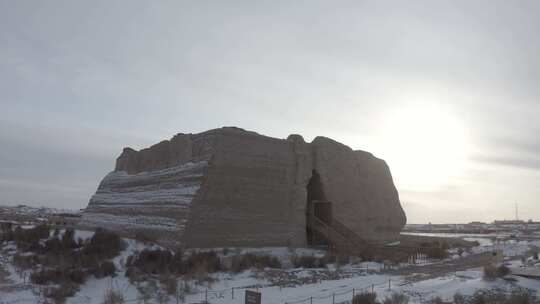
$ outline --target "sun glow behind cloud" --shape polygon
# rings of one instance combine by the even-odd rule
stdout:
[[[470,145],[465,126],[458,116],[443,107],[437,107],[421,104],[412,104],[395,109],[386,115],[380,131],[381,147],[381,155],[389,164],[397,186],[401,189],[416,191],[433,191],[451,183],[453,179],[462,174],[466,168],[470,149]]]

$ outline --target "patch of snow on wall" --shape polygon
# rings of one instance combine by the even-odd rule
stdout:
[[[119,230],[140,228],[141,229],[153,229],[175,231],[181,228],[183,221],[165,217],[137,215],[133,216],[114,215],[102,213],[90,213],[84,215],[80,225],[87,226],[105,227],[109,229],[121,229]]]
[[[207,165],[206,161],[188,163],[165,169],[134,174],[129,174],[123,171],[109,173],[102,181],[96,193],[90,200],[88,207],[81,217],[80,225],[87,227],[103,227],[109,229],[117,229],[122,231],[141,230],[177,231],[183,233],[192,201],[200,188]]]
[[[122,171],[109,173],[102,181],[96,193],[91,199],[89,205],[89,209],[100,207],[112,208],[117,207],[133,207],[139,205],[156,205],[178,207],[185,207],[190,204],[200,187],[202,178],[208,162],[203,161],[195,163],[188,163],[174,167],[150,172],[142,172],[134,175],[130,175]]]

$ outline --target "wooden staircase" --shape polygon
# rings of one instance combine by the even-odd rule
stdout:
[[[311,229],[319,235],[323,237],[330,245],[331,249],[335,250],[336,252],[352,254],[361,251],[360,246],[356,244],[361,242],[356,242],[347,237],[334,228],[334,220],[331,226],[327,224],[317,217],[313,217],[311,221]]]
[[[420,254],[426,255],[427,250],[433,250],[433,246],[402,245],[400,241],[388,243],[369,241],[364,239],[337,219],[333,217],[331,207],[331,202],[323,201],[313,201],[309,208],[307,224],[312,234],[317,235],[314,239],[319,240],[323,239],[325,243],[329,245],[329,249],[340,255],[366,257],[371,258],[375,257],[386,260],[399,260],[407,262],[412,259],[414,262]],[[314,207],[317,203],[321,204],[320,208]]]
[[[311,230],[324,238],[329,244],[331,248],[337,252],[346,254],[355,255],[359,254],[367,247],[368,243],[363,240],[360,236],[336,219],[330,214],[327,213],[320,217],[316,209],[314,210],[310,210],[308,220],[308,226]],[[314,204],[320,203],[321,204],[331,204],[330,202],[318,201],[313,201]]]

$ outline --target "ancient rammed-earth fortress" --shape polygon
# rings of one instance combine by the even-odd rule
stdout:
[[[374,242],[389,242],[397,238],[406,221],[387,163],[367,152],[354,150],[329,138],[317,137],[309,144],[299,135],[291,135],[286,139],[278,139],[232,127],[226,127],[197,134],[177,134],[173,138],[139,151],[125,148],[117,160],[115,170],[104,177],[83,216],[83,222],[89,225],[134,231],[143,230],[156,236],[176,239],[187,247],[268,246],[302,247],[319,244],[334,243],[353,238]]]

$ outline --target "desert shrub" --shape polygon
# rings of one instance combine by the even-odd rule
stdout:
[[[58,254],[61,250],[62,252],[62,244],[60,240],[58,237],[53,237],[49,239],[47,239],[44,243],[44,247],[39,251],[43,253],[49,252],[47,253],[53,253]]]
[[[173,257],[170,251],[158,249],[154,250],[145,249],[136,255],[129,256],[126,264],[128,267],[132,266],[136,267],[142,271],[146,273],[153,274],[161,274],[169,271]]]
[[[208,251],[204,252],[194,252],[188,257],[184,263],[185,267],[182,271],[186,273],[191,273],[195,271],[199,272],[210,273],[214,273],[222,270],[222,266],[221,261],[215,251]]]
[[[160,284],[161,282],[163,288],[169,296],[170,295],[175,295],[177,291],[178,287],[177,281],[175,277],[168,275],[164,276],[161,276],[160,279]]]
[[[69,249],[73,249],[79,247],[77,243],[74,238],[75,234],[74,230],[72,229],[66,229],[66,230],[63,235],[61,240],[62,248],[66,250]]]
[[[110,288],[112,289],[107,289],[103,297],[103,299],[102,304],[120,304],[125,303],[124,297],[121,291],[114,289]]]
[[[470,303],[475,304],[488,304],[490,300],[491,299],[487,299],[488,297],[488,295],[482,292],[475,292],[475,293],[471,298],[471,299]],[[502,301],[502,299],[500,299],[498,300]]]
[[[502,277],[507,276],[511,272],[509,268],[508,267],[504,265],[499,265],[501,266],[497,267],[497,273],[498,277]]]
[[[160,304],[164,304],[168,303],[169,299],[169,295],[161,290],[157,290],[155,298],[157,303]]]
[[[40,253],[50,254],[53,253],[57,255],[63,253],[64,255],[72,249],[81,247],[74,239],[74,230],[68,228],[61,237],[53,234],[53,236],[45,241],[43,247],[40,248]]]
[[[156,241],[146,233],[140,231],[136,233],[134,237],[135,239],[136,240],[145,244],[155,243],[154,242]]]
[[[275,257],[267,255],[257,255],[249,253],[239,256],[235,256],[232,261],[231,270],[234,272],[240,272],[252,268],[262,269],[267,268],[281,268],[281,264],[279,260]]]
[[[325,267],[329,264],[336,263],[337,258],[335,255],[327,253],[323,257],[318,259],[318,266],[321,267]]]
[[[427,303],[434,304],[444,304],[444,302],[441,297],[437,296],[433,298]]]
[[[353,304],[377,304],[377,300],[376,302],[377,297],[376,293],[372,293],[366,292],[365,293],[361,293],[354,296],[352,303]]]
[[[186,281],[184,281],[183,283],[182,281],[181,287],[182,291],[187,294],[192,293],[193,289],[192,285],[190,285],[190,283]]]
[[[61,303],[65,303],[65,299],[68,297],[74,296],[75,294],[78,290],[78,286],[74,284],[66,283],[64,283],[57,287],[50,287],[45,289],[44,292],[44,296],[51,299],[56,303],[60,304]]]
[[[158,288],[155,281],[151,280],[150,280],[145,284],[141,284],[137,286],[137,288],[139,295],[139,299],[144,303],[149,303],[151,299],[155,296],[158,290]]]
[[[430,247],[428,248],[424,248],[423,251],[426,255],[428,258],[435,259],[444,259],[449,257],[448,251],[441,247]]]
[[[267,255],[263,255],[261,256],[256,256],[255,265],[255,267],[260,268],[281,268],[281,264],[278,258]]]
[[[167,274],[171,273],[180,274],[196,274],[201,275],[209,273],[213,273],[224,269],[220,259],[215,251],[199,252],[194,252],[186,258],[183,258],[181,251],[174,254],[167,250],[155,249],[157,250],[144,250],[139,253],[129,256],[126,263],[128,270],[125,275],[134,280],[141,278],[141,274]]]
[[[509,274],[510,272],[509,268],[504,265],[497,267],[493,265],[488,265],[483,268],[484,275],[484,279],[489,280],[495,280],[495,279],[503,277]]]
[[[106,261],[102,263],[100,267],[102,271],[102,273],[106,276],[115,276],[116,268],[114,263],[110,261]]]
[[[409,300],[409,299],[405,294],[394,292],[393,294],[389,296],[384,299],[383,304],[408,304]]]
[[[337,263],[337,265],[342,266],[348,264],[350,261],[350,256],[348,255],[339,255],[335,257],[335,263]],[[321,259],[317,259],[317,261],[316,265],[319,266]]]
[[[0,223],[0,244],[5,241],[13,241],[13,234],[14,236],[13,229],[13,225],[10,223]]]
[[[488,265],[483,267],[483,275],[484,279],[489,280],[494,280],[498,277],[497,268],[493,265]]]
[[[327,254],[322,257],[318,258],[313,256],[293,256],[291,260],[294,267],[297,268],[301,267],[306,268],[324,268],[329,264],[336,263],[339,265],[343,265],[349,262],[349,256],[339,256]]]
[[[32,283],[40,285],[44,285],[49,283],[53,283],[57,284],[63,281],[64,277],[64,273],[62,271],[54,269],[50,269],[46,270],[42,270],[34,272],[31,274],[30,279]]]
[[[116,234],[112,232],[108,231],[104,229],[98,228],[88,242],[83,248],[83,254],[95,257],[99,259],[105,259],[112,258],[116,256],[125,248],[125,244],[120,237]]]
[[[85,272],[79,269],[75,269],[71,271],[68,274],[69,281],[73,282],[73,283],[81,285],[82,284],[85,282],[88,274]]]
[[[110,261],[105,261],[99,264],[98,265],[98,266],[93,269],[93,274],[94,274],[96,278],[101,278],[109,276],[114,277],[116,274],[116,267],[114,263]]]
[[[75,234],[74,230],[68,229],[60,237],[60,233],[52,237],[48,238],[49,230],[42,227],[29,233],[21,230],[17,232],[19,241],[30,247],[34,254],[30,255],[14,255],[14,263],[22,268],[30,268],[40,264],[41,270],[33,272],[30,276],[31,282],[38,285],[56,284],[58,286],[47,288],[46,297],[52,299],[56,302],[62,302],[77,290],[79,285],[84,284],[88,276],[92,274],[98,278],[116,275],[116,265],[107,259],[114,257],[123,249],[124,243],[116,234],[103,230],[98,230],[88,242],[75,242],[74,238]],[[38,240],[36,244],[28,243]],[[46,241],[40,241],[46,236]]]
[[[509,296],[507,302],[509,304],[523,304],[536,303],[536,304],[540,303],[536,295],[536,292],[529,289],[519,288],[513,291]]]
[[[29,229],[22,229],[20,226],[16,227],[13,233],[13,239],[16,243],[17,247],[18,247],[24,251],[31,251],[38,250],[40,247],[39,241],[42,239],[46,239],[49,237],[50,229],[49,225],[39,225]]]
[[[455,293],[457,294],[454,294],[453,299],[454,304],[466,304],[467,302],[466,297],[459,293]]]
[[[211,285],[217,281],[217,279],[212,277],[212,276],[207,275],[209,274],[203,270],[201,270],[196,268],[196,269],[189,274],[188,273],[188,277],[194,280],[195,280],[198,285],[206,285],[210,286]]]
[[[183,252],[180,250],[176,250],[178,251],[173,252],[171,260],[169,267],[171,273],[179,273],[177,274],[185,273],[185,267],[183,257]]]
[[[375,249],[370,246],[366,246],[366,248],[362,249],[361,254],[360,252],[359,256],[363,261],[374,261],[375,259]]]
[[[128,267],[126,270],[125,275],[132,284],[134,284],[143,280],[144,278],[144,274],[142,271],[135,267]]]
[[[62,269],[62,272],[68,272],[64,269],[77,269],[78,271],[73,274],[73,282],[83,281],[81,271],[94,274],[98,277],[113,275],[115,271],[115,266],[110,262],[104,261],[106,257],[112,255],[112,252],[117,251],[118,247],[106,250],[101,250],[101,245],[95,245],[95,242],[86,242],[81,250],[74,250],[79,248],[79,244],[74,241],[74,234],[73,230],[67,230],[61,239],[54,237],[47,240],[44,244],[40,253],[33,262],[33,264],[41,264],[49,268],[49,270],[55,270]]]
[[[87,275],[85,272],[79,269],[64,270],[54,269],[47,269],[34,272],[30,275],[30,279],[32,283],[40,285],[45,285],[50,283],[57,284],[64,283],[77,284],[81,284],[85,282]]]
[[[489,304],[493,303],[502,304],[527,304],[538,303],[535,294],[531,290],[523,289],[518,288],[509,293],[503,290],[495,289],[497,290],[486,290],[484,289],[476,291],[468,300],[467,303],[476,304]]]
[[[0,224],[0,232],[3,234],[10,232],[12,232],[13,228],[13,224],[8,222],[3,222],[1,223]]]
[[[305,256],[294,257],[293,260],[293,264],[295,268],[303,267],[304,268],[315,268],[317,260],[317,258],[313,256],[309,256],[305,255]]]
[[[175,292],[174,297],[176,299],[176,303],[184,303],[185,299],[185,294],[181,287],[178,287]]]
[[[22,255],[18,253],[13,256],[13,264],[17,267],[21,269],[29,269],[33,268],[36,264],[39,264],[39,257],[35,255]]]
[[[521,292],[514,292],[510,295],[509,295],[505,302],[507,303],[505,304],[526,304],[533,303],[534,300],[532,296],[529,294]]]
[[[186,295],[192,293],[192,286],[186,281],[184,281],[177,285],[177,286],[176,290],[174,294],[174,298],[176,299],[176,303],[184,303]]]
[[[442,249],[446,251],[446,250],[450,249],[450,246],[446,240],[443,240],[443,241],[439,243],[439,247]]]

